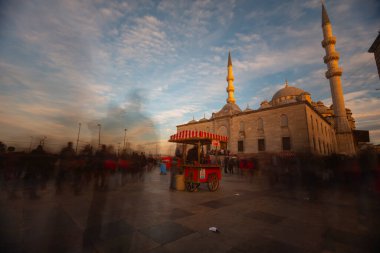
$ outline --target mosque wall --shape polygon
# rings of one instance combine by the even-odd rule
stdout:
[[[309,148],[312,153],[317,154],[324,155],[328,155],[337,151],[336,136],[335,131],[331,125],[316,112],[310,107],[306,107],[307,122],[308,128],[308,135],[310,142],[309,141],[310,146]]]
[[[245,113],[241,115],[237,115],[233,117],[233,127],[231,131],[230,142],[229,147],[232,153],[240,154],[241,153],[257,153],[264,152],[275,153],[284,151],[305,152],[305,149],[309,148],[305,110],[305,103],[298,104],[286,105],[279,107]],[[239,151],[239,141],[242,142]]]
[[[211,119],[205,122],[196,122],[177,126],[177,131],[190,130],[206,131],[229,136],[228,150],[234,154],[273,153],[277,153],[285,151],[298,152],[311,152],[316,154],[327,155],[337,150],[336,149],[335,131],[327,121],[308,105],[304,102],[293,103],[261,110],[245,112],[235,115]]]

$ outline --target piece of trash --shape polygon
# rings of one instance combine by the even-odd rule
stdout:
[[[238,193],[233,194],[236,196],[240,196],[240,194]]]
[[[215,227],[209,227],[209,230],[217,233],[220,231]]]

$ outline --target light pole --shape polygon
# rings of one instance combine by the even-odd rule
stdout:
[[[99,126],[99,130],[98,143],[98,148],[100,148],[100,136],[101,128],[101,124],[97,124],[98,128]]]
[[[77,153],[78,145],[80,134],[81,127],[81,123],[79,123],[78,136],[77,137],[76,148],[75,152]]]
[[[29,152],[31,152],[32,145],[33,141],[33,136],[30,136],[31,140],[30,141]]]
[[[127,130],[125,127],[124,132],[125,132],[124,139],[123,150],[127,149],[126,148],[126,134]]]
[[[44,146],[46,138],[47,139],[46,135],[45,137],[44,135],[40,141],[40,144],[43,148]]]

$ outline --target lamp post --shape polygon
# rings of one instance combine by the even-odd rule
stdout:
[[[79,123],[78,136],[77,137],[76,148],[75,152],[77,153],[78,145],[80,134],[81,127],[81,123]]]
[[[124,131],[125,133],[124,137],[123,150],[127,149],[126,148],[126,134],[127,130],[125,127]]]
[[[31,152],[32,145],[33,141],[33,136],[30,136],[31,140],[30,141],[29,152]]]
[[[99,129],[98,143],[98,148],[100,148],[100,136],[101,128],[101,124],[97,124],[97,125]]]
[[[46,138],[47,139],[46,135],[45,137],[44,135],[40,141],[40,144],[43,148],[44,146]]]

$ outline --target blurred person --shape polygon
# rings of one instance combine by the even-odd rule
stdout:
[[[107,150],[106,145],[102,145],[100,150],[98,150],[95,154],[96,166],[96,170],[95,177],[96,181],[95,184],[98,189],[103,189],[103,191],[106,187],[106,172],[104,167],[104,163],[107,158]]]
[[[45,161],[44,159],[46,155],[46,153],[44,150],[42,145],[38,145],[36,149],[32,150],[30,154],[29,155],[29,161],[25,175],[24,179],[26,184],[26,189],[29,193],[29,197],[32,199],[38,199],[39,197],[37,194],[37,186],[38,180],[41,170],[45,165]]]
[[[181,163],[181,159],[182,155],[179,148],[177,147],[175,151],[175,155],[172,160],[172,166],[170,172],[170,187],[168,187],[172,190],[175,190],[176,188],[176,175],[179,174],[179,167]]]
[[[61,193],[63,189],[63,185],[68,178],[69,177],[68,173],[69,174],[75,165],[75,161],[76,155],[75,151],[73,148],[73,144],[72,142],[68,142],[66,147],[63,148],[60,153],[59,158],[59,167],[56,179],[56,193]]]
[[[19,162],[20,161],[20,157],[19,155],[15,153],[15,148],[13,147],[7,147],[7,152],[4,156],[3,166],[4,168],[4,176],[3,174],[4,183],[6,190],[8,193],[8,198],[10,199],[14,199],[18,198],[17,194],[16,194],[18,182],[21,174],[21,170]]]
[[[189,149],[187,154],[187,158],[186,158],[188,163],[193,164],[197,162],[198,160],[198,150],[196,145],[195,145],[190,149]]]
[[[234,174],[234,167],[236,162],[236,158],[235,156],[231,156],[229,159],[228,164],[228,171],[230,174]]]
[[[228,172],[228,168],[229,160],[230,158],[228,154],[224,157],[224,173],[227,174]]]

